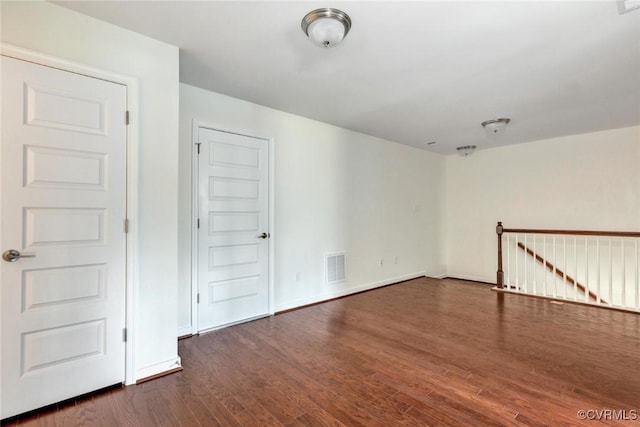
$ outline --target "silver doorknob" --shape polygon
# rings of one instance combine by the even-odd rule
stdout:
[[[270,237],[270,233],[267,233],[263,232],[262,234],[257,237],[261,239],[266,239]]]
[[[12,249],[5,251],[2,255],[3,260],[7,262],[14,262],[21,258],[31,258],[37,256],[34,254],[21,254],[19,251]]]

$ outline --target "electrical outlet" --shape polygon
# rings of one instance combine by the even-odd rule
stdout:
[[[394,258],[394,264],[398,264],[398,258],[396,255]]]
[[[384,258],[379,258],[379,267],[383,267],[384,260],[382,259]]]

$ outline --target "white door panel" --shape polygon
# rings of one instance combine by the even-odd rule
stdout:
[[[126,129],[124,118],[126,107],[126,87],[121,85],[2,56],[1,204],[0,251],[12,249],[36,256],[11,262],[0,261],[2,324],[1,417],[5,418],[123,381],[125,356],[122,334],[125,323],[125,238],[123,223],[126,213]]]
[[[265,315],[269,313],[269,285],[268,281],[269,247],[267,239],[260,238],[262,233],[268,233],[268,140],[203,128],[199,128],[200,153],[199,158],[199,210],[200,226],[198,236],[198,283],[199,301],[198,312],[199,330],[206,330]]]

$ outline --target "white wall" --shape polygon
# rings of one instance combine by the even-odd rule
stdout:
[[[191,136],[193,119],[209,121],[224,129],[275,138],[275,309],[281,310],[421,274],[440,275],[446,272],[441,254],[444,160],[442,156],[347,130],[190,86],[180,84],[180,240],[180,286],[179,331],[188,328],[190,319],[189,294],[191,201]],[[348,284],[330,287],[324,284],[324,255],[339,251],[347,251]],[[383,268],[377,267],[380,256],[384,259]],[[302,280],[295,281],[297,272]],[[397,255],[399,263],[392,262]]]
[[[139,145],[139,216],[132,232],[138,232],[137,272],[135,287],[137,305],[134,309],[135,317],[135,379],[167,370],[177,359],[176,326],[177,240],[178,115],[178,48],[71,11],[51,3],[37,2],[2,2],[1,4],[1,38],[3,42],[110,72],[137,78],[139,85],[138,141]]]
[[[477,152],[469,157],[448,156],[446,160],[446,263],[449,276],[495,283],[497,264],[497,238],[495,232],[496,221],[503,221],[505,228],[596,229],[603,230],[640,231],[640,126],[552,139]]]

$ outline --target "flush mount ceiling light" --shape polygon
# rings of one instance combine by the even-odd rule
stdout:
[[[314,44],[320,47],[327,48],[335,47],[340,44],[351,28],[351,19],[347,14],[337,9],[329,8],[320,8],[310,12],[302,19],[301,26],[303,31]]]
[[[474,145],[469,145],[467,146],[461,146],[456,148],[459,154],[464,157],[470,156],[474,151],[477,147]]]
[[[488,136],[492,138],[497,138],[505,132],[506,126],[510,123],[511,119],[507,118],[500,118],[498,119],[488,120],[481,123],[481,124]]]
[[[619,0],[617,1],[618,5],[619,14],[622,14],[630,12],[630,11],[640,9],[640,0]]]

